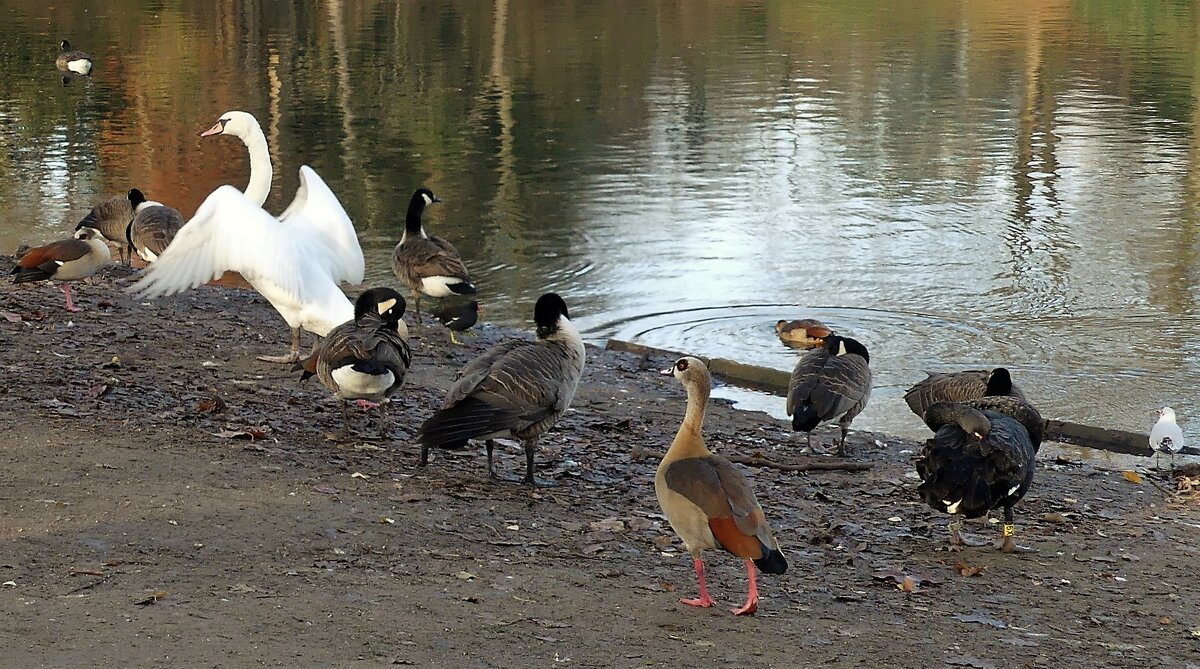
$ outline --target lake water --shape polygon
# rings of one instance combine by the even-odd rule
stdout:
[[[1200,16],[1189,3],[1036,0],[1005,2],[700,1],[549,3],[538,0],[479,2],[147,2],[6,0],[0,27],[0,251],[65,235],[98,198],[135,186],[189,215],[206,195],[224,182],[244,186],[249,171],[245,150],[234,138],[198,138],[227,109],[251,111],[265,127],[277,170],[268,209],[279,213],[293,196],[300,164],[312,165],[339,195],[359,228],[371,283],[396,283],[387,260],[413,189],[427,185],[445,201],[427,214],[427,228],[454,241],[475,273],[490,320],[524,327],[538,293],[562,292],[589,338],[615,337],[790,370],[796,355],[773,338],[776,319],[814,316],[869,346],[878,387],[857,427],[920,434],[899,395],[926,370],[1006,365],[1049,417],[1147,431],[1157,405],[1172,404],[1185,418],[1200,411],[1197,350],[1200,159]],[[94,76],[63,81],[52,63],[63,37],[95,57]],[[750,399],[780,414],[782,400]]]

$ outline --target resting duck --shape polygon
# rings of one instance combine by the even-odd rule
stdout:
[[[71,72],[82,75],[88,75],[94,66],[90,55],[80,50],[73,50],[68,40],[62,40],[60,43],[61,50],[56,59],[56,66],[60,71]]]
[[[730,461],[709,451],[703,439],[702,426],[711,387],[711,377],[703,362],[693,357],[684,357],[662,373],[680,379],[687,391],[686,414],[675,438],[657,469],[655,480],[656,497],[671,526],[683,540],[692,558],[699,586],[699,598],[680,600],[689,606],[710,607],[715,604],[707,589],[702,551],[709,548],[721,548],[745,560],[749,582],[747,601],[739,608],[731,610],[736,615],[753,614],[759,608],[755,567],[772,574],[784,574],[788,566],[748,480]]]
[[[133,188],[128,193],[128,199],[135,214],[126,229],[125,234],[129,254],[136,252],[145,262],[150,263],[155,261],[172,241],[176,234],[186,222],[178,210],[147,199],[139,189]]]
[[[411,363],[411,352],[407,342],[408,330],[402,319],[406,306],[404,298],[395,290],[388,288],[375,288],[364,292],[356,299],[354,319],[335,327],[321,342],[312,356],[299,364],[305,370],[300,380],[316,375],[324,386],[332,392],[339,402],[343,415],[343,432],[349,420],[346,410],[346,401],[357,400],[364,408],[376,402],[379,410],[379,429],[382,434],[386,432],[386,406],[390,398],[402,385]]]
[[[968,403],[936,402],[927,409],[923,420],[937,434],[927,441],[916,463],[916,470],[922,481],[918,488],[922,498],[931,508],[950,514],[949,530],[952,549],[956,550],[964,544],[960,532],[963,518],[979,518],[998,506],[1004,508],[1003,551],[1012,552],[1016,549],[1013,507],[1025,495],[1033,480],[1036,449],[1025,423],[1034,417],[1040,423],[1040,416],[1034,408],[1018,398],[1003,398],[1009,410],[1024,405],[1018,414],[1024,421],[991,408],[977,408],[971,404],[1002,398],[984,398]]]
[[[478,319],[483,313],[483,307],[476,301],[472,301],[463,305],[447,307],[435,312],[435,316],[449,331],[450,341],[455,344],[462,344],[455,335],[456,332],[466,332],[477,323]]]
[[[66,302],[66,310],[70,312],[82,311],[73,304],[69,281],[83,279],[91,276],[111,260],[111,252],[99,232],[91,227],[78,229],[73,238],[57,241],[50,244],[30,249],[22,256],[12,271],[15,284],[51,279],[64,282],[62,288]]]
[[[794,321],[779,320],[775,326],[775,331],[782,342],[789,346],[804,349],[812,349],[822,346],[826,338],[832,334],[831,330],[819,321],[814,319],[803,319]]]
[[[837,445],[838,456],[846,454],[846,438],[853,419],[865,408],[871,394],[872,376],[869,364],[869,353],[864,345],[853,339],[830,334],[825,340],[824,346],[804,354],[797,363],[790,378],[786,407],[786,414],[792,417],[792,429],[798,432],[805,432],[811,447],[811,432],[822,423],[837,419],[841,428],[841,438]]]
[[[583,340],[570,321],[566,304],[558,294],[545,293],[534,306],[537,340],[512,340],[496,345],[462,368],[442,407],[421,426],[416,438],[421,447],[420,466],[426,466],[431,448],[462,448],[472,439],[485,439],[489,476],[498,479],[493,466],[494,438],[510,436],[523,442],[527,465],[524,483],[534,486],[534,455],[538,438],[552,427],[567,411],[582,375],[585,359]]]
[[[1013,383],[1008,369],[1000,367],[990,370],[968,370],[950,373],[927,372],[927,378],[914,385],[906,391],[904,398],[911,411],[919,417],[923,416],[926,410],[931,404],[941,401],[961,402],[987,396],[1012,396],[1024,399],[1024,394]]]
[[[422,213],[427,206],[441,201],[427,188],[420,188],[413,194],[406,216],[405,231],[400,241],[394,249],[392,259],[394,272],[412,292],[416,303],[416,319],[420,322],[420,302],[422,294],[439,299],[455,294],[462,295],[474,295],[477,291],[459,254],[452,244],[442,238],[426,234],[422,222]]]

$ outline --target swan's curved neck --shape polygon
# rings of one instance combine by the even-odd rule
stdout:
[[[271,187],[273,170],[266,138],[259,126],[255,125],[246,136],[240,137],[248,150],[250,158],[250,179],[247,187],[244,192],[247,198],[261,206],[265,203]]]

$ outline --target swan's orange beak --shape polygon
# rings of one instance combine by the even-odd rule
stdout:
[[[219,121],[209,129],[199,134],[200,137],[205,137],[222,133],[224,128],[222,123]]]

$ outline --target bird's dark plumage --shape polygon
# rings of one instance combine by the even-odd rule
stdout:
[[[1012,383],[1010,371],[1002,367],[989,370],[968,370],[950,373],[927,373],[927,378],[915,384],[906,391],[904,398],[913,413],[921,418],[931,404],[942,401],[951,402],[961,402],[987,396],[1012,396],[1024,399],[1024,395],[1018,387]]]
[[[790,378],[786,409],[788,415],[792,416],[793,431],[810,432],[823,422],[839,419],[841,430],[839,453],[844,453],[845,439],[851,422],[865,407],[871,393],[872,377],[869,365],[869,354],[865,346],[853,339],[830,334],[822,347],[810,351],[799,359]]]
[[[582,339],[569,321],[566,305],[558,295],[547,293],[538,300],[535,310],[538,337],[536,341],[510,340],[493,347],[461,369],[456,382],[448,393],[443,407],[424,423],[417,434],[417,440],[421,446],[421,465],[426,464],[431,448],[461,448],[470,439],[490,440],[497,437],[511,436],[524,441],[527,461],[526,482],[533,484],[533,453],[537,438],[552,427],[568,408],[581,376],[585,357]],[[493,469],[489,444],[489,473]]]

